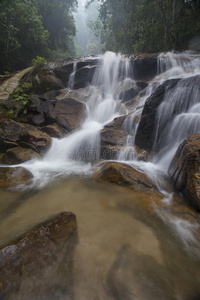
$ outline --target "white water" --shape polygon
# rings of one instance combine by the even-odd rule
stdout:
[[[120,115],[121,107],[121,101],[114,98],[115,88],[121,72],[125,78],[129,72],[128,64],[128,60],[117,54],[108,51],[102,58],[102,65],[97,70],[94,76],[93,84],[100,87],[101,93],[99,93],[99,89],[87,100],[86,109],[86,117],[80,129],[71,133],[62,139],[53,139],[51,147],[42,160],[32,160],[21,165],[31,171],[34,176],[33,186],[42,187],[46,185],[49,181],[61,176],[64,176],[72,174],[89,174],[91,171],[91,162],[99,159],[100,147],[100,131],[105,125],[116,117]],[[70,78],[70,87],[74,85],[74,80],[76,65],[74,65],[74,69],[71,77]]]
[[[117,160],[130,164],[146,173],[160,188],[163,192],[163,184],[160,184],[160,178],[166,176],[169,164],[179,145],[185,138],[195,133],[200,132],[200,112],[199,95],[196,83],[191,80],[191,84],[185,84],[185,79],[200,74],[200,56],[195,54],[186,53],[180,54],[168,53],[158,55],[158,75],[149,83],[145,93],[143,93],[137,107],[130,113],[126,110],[127,116],[123,126],[128,131],[127,144],[121,151]],[[62,139],[53,139],[51,147],[42,160],[34,160],[21,164],[32,172],[34,176],[33,186],[41,187],[46,185],[49,181],[61,176],[73,174],[90,174],[92,171],[92,162],[100,158],[100,130],[108,123],[125,111],[123,106],[119,98],[119,90],[122,90],[123,84],[130,80],[134,82],[133,78],[128,80],[130,75],[134,73],[130,66],[129,60],[118,54],[107,52],[101,58],[102,63],[97,69],[92,82],[93,88],[93,92],[87,100],[86,109],[86,117],[80,129],[71,133]],[[166,80],[175,78],[182,78],[175,89],[173,89],[166,93],[165,98],[158,111],[157,122],[157,134],[155,134],[155,146],[159,148],[159,152],[152,162],[147,163],[138,161],[134,148],[135,136],[138,124],[135,120],[141,114],[143,106],[147,98],[154,92],[156,88]],[[73,87],[75,74],[77,65],[74,63],[74,68],[70,78],[70,87]],[[178,111],[174,116],[174,110]],[[162,172],[163,176],[159,176]]]
[[[200,73],[200,58],[196,56],[183,55],[188,63],[182,63],[182,55],[172,54],[166,54],[159,57],[160,70],[158,75],[150,82],[145,94],[141,97],[137,108],[130,112],[124,122],[124,126],[129,134],[127,140],[127,146],[119,153],[119,160],[124,162],[145,173],[156,185],[163,195],[163,202],[170,206],[173,199],[173,193],[169,188],[166,179],[168,166],[180,142],[187,136],[200,131],[200,99],[196,92],[196,88],[191,85],[185,86],[184,79]],[[94,93],[87,101],[86,116],[80,129],[68,135],[62,139],[53,139],[52,145],[50,149],[42,160],[33,160],[22,164],[34,174],[34,186],[42,187],[56,178],[72,174],[89,174],[92,170],[92,162],[99,159],[100,145],[100,130],[109,122],[121,114],[122,106],[117,94],[117,80],[121,81],[130,74],[128,61],[119,55],[108,52],[102,59],[102,64],[95,75],[93,84],[101,89],[93,87]],[[76,283],[78,285],[76,299],[80,299],[82,291],[86,293],[85,284],[90,287],[89,292],[91,292],[90,282],[93,282],[94,277],[93,272],[94,266],[106,266],[110,263],[110,259],[103,265],[101,259],[102,253],[107,255],[106,247],[119,242],[113,241],[113,228],[119,235],[121,224],[122,214],[116,215],[115,193],[112,200],[103,189],[103,195],[95,189],[92,196],[92,206],[97,193],[100,200],[104,205],[97,224],[93,212],[94,210],[98,215],[101,208],[95,206],[92,211],[91,206],[87,206],[88,196],[83,197],[83,191],[76,181],[72,188],[73,194],[66,183],[65,189],[58,198],[58,190],[53,191],[52,186],[50,205],[48,193],[43,208],[44,212],[48,214],[61,209],[70,209],[76,212],[72,201],[75,190],[79,198],[78,205],[78,220],[87,225],[85,231],[85,240],[80,233],[82,245],[84,243],[84,253],[80,247],[81,254],[76,267],[78,276]],[[146,100],[163,81],[173,78],[181,78],[178,91],[172,91],[166,94],[164,103],[159,107],[157,126],[158,130],[163,129],[161,139],[158,134],[155,142],[160,148],[159,154],[150,162],[142,162],[137,160],[134,149],[135,134],[137,130],[137,124],[134,118],[142,111],[142,107]],[[193,224],[179,217],[168,214],[155,207],[158,214],[167,225],[171,228],[174,235],[180,238],[184,247],[191,253],[192,251],[199,255],[199,245],[195,237],[195,233],[199,228],[198,224]],[[137,218],[137,209],[132,207],[132,193],[130,197],[130,204],[127,209],[124,219],[125,228],[121,232],[122,246],[129,230],[128,241],[137,246],[133,235],[134,227],[137,233],[141,231],[146,232],[142,225],[130,227],[133,212]],[[161,299],[157,294],[157,288],[160,283],[160,278],[167,281],[162,269],[157,277],[156,286],[152,279],[152,269],[150,264],[150,272],[148,286],[155,290],[156,296],[150,296],[149,299]],[[28,218],[36,215],[41,208],[44,197],[36,195],[33,199],[31,208],[35,209]],[[133,280],[139,279],[145,296],[138,299],[147,299],[148,289],[143,289],[146,273],[140,277],[141,270],[140,268]],[[151,244],[142,244],[146,239],[140,236],[142,251],[147,251],[148,257],[150,252],[154,253]],[[98,232],[100,241],[97,247],[94,240],[87,240],[89,230],[94,230],[95,238]],[[120,201],[119,212],[123,211],[125,197],[124,190],[119,195]],[[188,274],[185,275],[185,258],[182,265],[180,277],[185,276],[187,280],[193,281]],[[178,256],[175,250],[170,253],[173,265]],[[158,224],[156,234],[150,234],[149,240],[152,241],[156,236],[161,224]],[[14,224],[20,225],[19,219],[20,213],[15,215]],[[98,247],[98,251],[91,255],[88,248]],[[82,216],[86,210],[90,212],[90,220],[85,212],[87,223]],[[22,215],[27,213],[27,207],[31,204],[24,202],[25,209]],[[114,211],[114,222],[110,215],[111,207]],[[97,273],[95,282],[99,282],[99,269]],[[130,266],[131,273],[135,266],[135,261]],[[3,223],[2,228],[7,228],[7,221]],[[173,272],[170,266],[169,274],[171,278]],[[186,288],[185,280],[180,288]],[[175,299],[187,299],[175,295]],[[83,261],[87,265],[83,272]],[[178,112],[175,116],[173,113],[175,108]],[[170,283],[169,291],[175,282]],[[82,299],[95,299],[87,296]],[[95,297],[97,292],[95,286],[94,291]],[[109,193],[113,194],[113,190],[109,189]],[[130,292],[134,286],[130,284]],[[74,73],[71,79],[72,87]],[[102,227],[106,233],[101,233]],[[16,228],[12,221],[12,228]],[[105,225],[106,221],[109,221],[106,228]],[[169,258],[162,260],[169,262]],[[124,268],[129,269],[127,263]],[[107,208],[108,214],[104,215]],[[138,258],[137,263],[143,258]],[[175,266],[180,266],[179,261]],[[159,234],[163,237],[163,231]],[[131,257],[137,257],[135,253]],[[164,73],[160,75],[161,69]],[[102,241],[105,243],[102,248]],[[105,236],[109,232],[110,236]],[[93,256],[98,252],[98,256]]]

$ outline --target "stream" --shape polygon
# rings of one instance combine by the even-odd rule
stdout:
[[[163,201],[169,206],[174,193],[173,188],[169,187],[167,171],[170,163],[180,143],[187,137],[200,131],[200,111],[199,96],[195,91],[195,84],[189,92],[183,80],[200,74],[200,56],[192,53],[175,54],[171,53],[161,54],[158,58],[158,75],[149,82],[145,92],[141,94],[137,106],[132,107],[128,110],[119,98],[119,73],[124,75],[120,83],[126,84],[132,71],[130,67],[128,58],[107,51],[102,58],[102,63],[95,73],[93,80],[93,86],[89,87],[92,92],[86,103],[86,116],[81,128],[61,139],[54,139],[50,149],[41,160],[33,160],[20,164],[32,173],[34,177],[32,185],[28,189],[22,187],[18,190],[9,192],[0,192],[0,244],[4,245],[54,214],[64,211],[71,211],[76,215],[78,224],[78,240],[73,255],[73,276],[72,297],[63,294],[58,297],[53,296],[47,299],[98,300],[155,300],[159,299],[195,300],[200,299],[200,240],[196,235],[200,226],[173,215],[166,217],[163,212],[155,207],[155,214],[151,214],[142,203],[142,197],[149,197],[143,192],[139,192],[127,189],[123,187],[95,182],[91,177],[96,167],[95,163],[100,157],[100,132],[102,128],[116,117],[127,115],[124,124],[128,131],[127,143],[121,150],[118,156],[118,161],[130,165],[144,173],[154,182],[163,196]],[[154,148],[160,149],[150,162],[140,162],[134,153],[135,137],[138,125],[135,121],[135,117],[140,115],[146,100],[163,81],[180,78],[178,92],[171,91],[165,94],[165,99],[159,109],[156,123],[157,129],[154,142]],[[45,299],[45,295],[35,298],[25,289],[17,299]],[[174,117],[172,122],[168,120],[174,112],[175,106],[179,107],[178,114]],[[70,76],[69,88],[73,89],[74,76]],[[76,72],[76,64],[73,71]]]

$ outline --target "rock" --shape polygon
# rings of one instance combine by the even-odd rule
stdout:
[[[101,139],[101,143],[100,158],[105,159],[116,159],[119,152],[125,145],[126,143],[127,134],[126,130],[122,128],[123,123],[126,117],[127,116],[123,116],[121,117],[115,118],[112,122],[106,125],[101,131],[101,136],[100,134]]]
[[[176,86],[180,79],[171,79],[173,80],[168,80],[163,84],[159,86],[156,90],[146,101],[143,109],[142,114],[137,131],[135,139],[135,143],[138,147],[147,151],[147,152],[151,152],[152,149],[154,144],[155,134],[156,117],[159,105],[161,104],[164,99],[165,94],[166,90],[168,91]]]
[[[48,134],[50,137],[61,138],[65,136],[65,134],[64,130],[60,127],[59,126],[59,125],[55,123],[53,124],[48,125],[41,127],[40,126],[40,130]]]
[[[30,148],[34,150],[36,152],[40,154],[44,154],[49,148],[51,144],[51,138],[44,132],[35,128],[34,129],[28,130],[27,130],[21,134],[19,136],[17,141],[20,146],[24,148]]]
[[[40,125],[44,123],[45,121],[44,116],[42,114],[39,114],[35,115],[32,119],[32,123],[33,121],[34,125]]]
[[[77,227],[76,218],[74,214],[69,212],[63,212],[40,224],[30,231],[0,250],[0,298],[19,299],[19,294],[21,299],[39,299],[41,295],[45,295],[46,299],[59,299],[59,293],[66,293],[71,299],[71,295],[73,282],[72,278],[73,258],[73,249],[75,244],[72,238]]]
[[[31,149],[25,149],[20,147],[16,147],[11,149],[10,149],[6,151],[7,152],[3,155],[2,162],[3,164],[12,165],[21,163],[29,160],[35,158],[40,158],[41,156],[33,150]]]
[[[67,132],[69,132],[78,128],[83,120],[85,116],[85,112],[86,108],[85,104],[77,101],[73,99],[68,98],[56,102],[55,104],[51,104],[49,107],[48,114],[47,112],[48,117],[53,121],[51,122],[56,122],[60,126]]]
[[[119,97],[121,100],[122,98],[122,103],[125,103],[133,98],[138,95],[139,91],[133,88],[130,89],[126,91],[121,93]]]
[[[28,79],[33,84],[34,92],[41,95],[51,90],[58,90],[67,87],[71,73],[73,72],[74,62],[77,66],[77,70],[78,74],[75,75],[76,89],[79,86],[86,86],[90,81],[91,83],[92,75],[95,70],[95,65],[98,64],[99,59],[95,59],[90,58],[90,59],[85,58],[76,61],[68,60],[61,60],[56,62],[46,63],[34,68],[34,69]],[[85,76],[82,79],[81,76]],[[79,69],[81,70],[79,73]]]
[[[75,74],[73,89],[85,88],[86,87],[90,84],[92,83],[92,81],[96,68],[96,66],[86,66],[82,68],[77,70]]]
[[[17,122],[13,121],[15,120],[7,119],[1,119],[0,122],[0,138],[5,141],[10,142],[16,142],[19,136],[19,135],[28,130],[30,130],[34,129],[34,127],[30,125]]]
[[[61,129],[61,133],[63,131],[67,133],[79,127],[85,116],[86,107],[84,103],[74,100],[76,99],[66,98],[66,97],[60,100],[56,100],[56,94],[52,93],[47,93],[41,96],[35,95],[31,97],[31,110],[34,115],[32,118],[32,122],[36,125],[42,126],[42,127],[57,123]]]
[[[200,210],[200,134],[196,134],[184,140],[184,142],[180,144],[172,161],[169,168],[169,175],[176,190],[181,193],[186,199],[189,204],[193,206],[198,210]]]
[[[0,188],[2,189],[13,188],[18,186],[19,185],[29,185],[33,176],[32,175],[29,171],[22,167],[0,167]]]
[[[151,57],[146,55],[147,56],[142,57],[138,57],[131,62],[132,68],[134,73],[133,78],[135,80],[149,81],[154,78],[157,74],[157,55],[152,55]]]
[[[148,161],[146,160],[150,157],[149,156],[148,152],[144,150],[139,148],[136,146],[134,146],[134,153],[138,159],[139,160],[144,161]]]
[[[15,74],[11,77],[1,83],[0,84],[0,103],[5,103],[16,88],[18,88],[20,81],[20,80],[24,75],[28,73],[28,75],[33,68],[34,67],[30,67],[30,68],[25,69]]]
[[[35,92],[35,93],[42,94],[49,91],[54,90],[58,90],[64,88],[64,85],[61,79],[58,78],[53,70],[49,69],[40,69],[38,73],[35,74],[35,72],[31,75],[36,75],[33,78],[32,81],[33,88]]]
[[[113,183],[119,185],[126,186],[132,189],[137,190],[141,190],[146,188],[151,189],[155,189],[154,185],[148,178],[145,174],[140,172],[137,170],[126,164],[115,162],[107,162],[102,164],[98,170],[94,173],[94,179],[99,181],[102,182]]]

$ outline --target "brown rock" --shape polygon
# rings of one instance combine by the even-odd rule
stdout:
[[[19,147],[15,147],[15,148],[10,149],[6,151],[7,152],[3,155],[2,162],[4,164],[12,165],[14,164],[18,164],[34,158],[39,158],[41,157],[38,153],[31,149],[27,149]]]
[[[181,192],[188,202],[197,209],[200,210],[200,134],[196,134],[184,140],[184,141],[179,147],[170,165],[169,170],[169,174],[175,188],[179,192]]]
[[[116,159],[118,154],[123,147],[124,147],[126,143],[127,133],[125,129],[124,130],[122,126],[126,116],[121,116],[123,117],[116,118],[110,123],[105,126],[101,131],[101,146],[100,157],[103,159]]]
[[[17,186],[22,184],[25,185],[29,185],[33,176],[32,175],[29,171],[22,167],[13,167],[15,168],[9,167],[1,167],[0,170],[0,188],[5,189],[9,188],[13,188]]]
[[[48,117],[52,119],[55,123],[56,122],[65,129],[66,132],[77,129],[80,125],[84,118],[85,114],[85,104],[77,101],[73,99],[68,98],[56,102],[55,104],[51,104],[49,108],[48,115]]]
[[[51,296],[55,300],[53,293],[58,292],[59,288],[68,294],[72,284],[72,273],[72,254],[69,245],[70,247],[71,236],[77,227],[75,214],[68,212],[64,212],[55,216],[43,223],[39,225],[27,233],[0,250],[0,297],[2,300],[5,296],[14,299],[18,299],[17,295],[20,295],[20,299],[36,299],[44,293],[47,298]]]
[[[51,144],[51,139],[46,133],[39,130],[35,128],[35,129],[25,131],[25,132],[20,135],[17,141],[20,146],[24,148],[31,148],[36,152],[40,154],[44,154],[49,148]]]
[[[155,187],[151,181],[150,181],[146,175],[127,165],[122,163],[114,162],[107,162],[102,164],[100,168],[96,171],[93,178],[101,182],[116,183],[114,184],[130,187],[131,189],[140,190],[147,188],[154,189]]]
[[[53,70],[45,69],[39,71],[33,81],[33,86],[36,92],[40,94],[42,94],[51,90],[55,90],[64,88],[64,84],[63,84],[62,80],[57,77]]]
[[[0,137],[3,141],[4,140],[11,142],[16,142],[20,134],[21,134],[26,131],[34,128],[33,126],[26,124],[20,123],[10,119],[1,119],[0,122]]]
[[[51,124],[46,126],[40,127],[40,130],[47,133],[49,136],[57,138],[61,138],[65,136],[65,132],[64,131],[61,127],[60,128],[58,124],[54,123],[55,124]]]

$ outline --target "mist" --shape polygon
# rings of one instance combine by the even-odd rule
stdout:
[[[74,17],[76,29],[76,34],[75,38],[76,50],[78,56],[85,55],[93,55],[100,54],[101,52],[101,45],[99,37],[97,37],[93,34],[88,25],[91,21],[95,21],[98,17],[99,11],[99,7],[100,5],[98,1],[95,1],[86,8],[85,7],[87,0],[78,0],[78,6],[77,10],[74,14]]]

